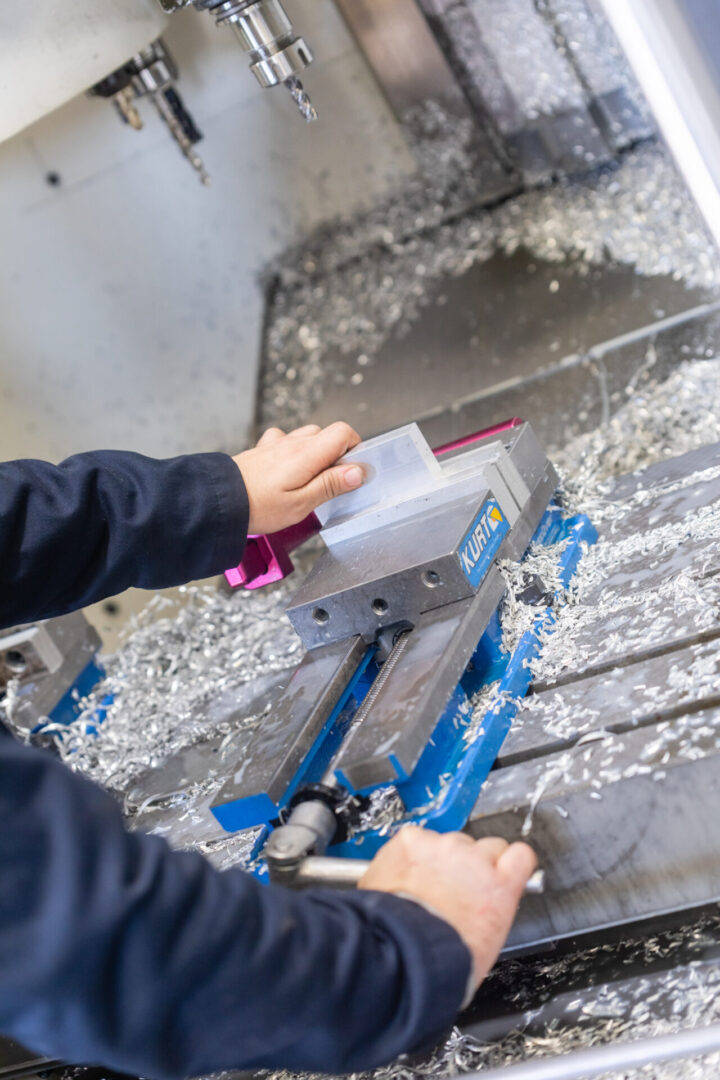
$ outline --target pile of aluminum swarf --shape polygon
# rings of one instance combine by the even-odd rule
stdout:
[[[328,367],[327,355],[335,352],[355,358],[357,371],[350,379],[362,380],[364,370],[391,335],[400,336],[411,327],[445,278],[461,276],[499,252],[509,255],[522,247],[546,262],[567,261],[579,274],[608,262],[632,266],[641,275],[669,275],[692,286],[713,288],[720,284],[720,259],[667,152],[659,144],[640,144],[617,164],[580,180],[568,180],[521,194],[491,209],[477,210],[428,230],[440,213],[441,202],[433,199],[415,214],[416,228],[409,232],[408,207],[401,199],[388,205],[376,226],[355,222],[347,227],[346,245],[339,244],[336,232],[296,254],[296,268],[290,255],[284,258],[267,337],[261,392],[263,422],[287,424],[311,415],[329,380],[341,376]],[[368,234],[374,241],[364,247]]]
[[[121,793],[137,775],[181,749],[219,730],[213,723],[213,704],[222,696],[231,695],[253,680],[297,663],[302,647],[284,614],[289,587],[282,585],[252,593],[241,590],[231,596],[213,586],[189,586],[182,589],[178,605],[160,595],[150,602],[118,652],[102,659],[108,675],[88,699],[84,714],[58,739],[59,752],[70,766]],[[106,707],[106,716],[97,738],[89,730],[97,707]]]

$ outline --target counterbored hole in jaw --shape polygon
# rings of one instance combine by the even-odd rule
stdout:
[[[428,570],[423,573],[422,578],[423,584],[430,589],[438,587],[441,583],[440,575],[436,572],[432,570]]]
[[[5,666],[14,674],[19,675],[25,672],[27,668],[27,662],[22,652],[12,649],[7,651],[4,657]]]
[[[330,615],[324,608],[318,607],[313,610],[312,617],[315,623],[319,625],[324,625],[329,621]]]
[[[388,610],[389,605],[383,598],[377,598],[372,601],[372,609],[376,615],[381,616],[385,614]]]

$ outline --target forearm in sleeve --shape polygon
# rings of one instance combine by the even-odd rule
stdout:
[[[0,1031],[53,1058],[97,1063],[136,1075],[169,1080],[229,1068],[285,1068],[345,1072],[378,1066],[405,1051],[432,1044],[452,1022],[462,1000],[469,972],[469,953],[452,927],[410,901],[379,893],[292,892],[263,886],[238,869],[219,873],[197,854],[172,852],[160,838],[127,833],[112,799],[47,756],[5,738],[0,741]]]
[[[0,627],[65,613],[132,587],[161,588],[217,574],[240,561],[247,533],[248,500],[240,472],[232,458],[224,454],[197,454],[159,461],[129,452],[102,451],[73,456],[57,466],[29,459],[0,464]]]

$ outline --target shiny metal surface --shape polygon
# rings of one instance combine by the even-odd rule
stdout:
[[[366,480],[360,488],[332,499],[318,509],[326,545],[332,549],[344,541],[369,533],[379,534],[386,528],[393,528],[410,518],[428,514],[472,492],[490,488],[496,496],[509,522],[514,525],[529,494],[528,486],[507,450],[503,433],[463,448],[463,453],[436,458],[416,424],[411,424],[360,444],[341,459],[343,464],[356,464],[362,467]],[[540,468],[546,462],[544,453],[536,442]]]
[[[294,36],[292,24],[285,10],[279,0],[260,0],[252,4],[230,2],[221,4],[214,8],[213,12],[218,22],[231,20],[237,36],[246,51],[253,53],[261,53],[264,49],[272,50],[278,41]]]
[[[355,888],[361,878],[368,870],[370,862],[366,860],[361,860],[320,856],[309,856],[300,863],[294,881],[294,888],[301,888],[323,886],[335,888]]]
[[[597,5],[546,3],[540,8],[529,0],[507,0],[502,6],[482,0],[339,0],[339,5],[386,96],[401,120],[413,106],[439,100],[456,116],[471,117],[509,173],[514,165],[527,183],[542,181],[564,172],[581,172],[611,159],[618,150],[654,133],[655,127],[610,28]],[[519,33],[533,43],[532,49],[523,49],[518,42]]]
[[[455,107],[467,111],[459,93],[457,79],[427,24],[415,0],[337,0],[338,6],[361,47],[384,93],[397,115],[402,116],[407,109],[431,98],[444,100],[451,99],[456,103]]]
[[[244,0],[222,0],[219,4],[205,5],[212,13],[218,25],[229,25],[250,60],[250,69],[261,86],[265,89],[285,83],[305,120],[314,120],[317,115],[298,77],[313,61],[312,51],[303,39],[296,34],[291,21],[280,0],[255,0],[249,4]]]
[[[602,340],[554,363],[546,355],[543,369],[528,369],[492,386],[482,387],[447,407],[434,409],[419,419],[420,427],[432,443],[493,421],[494,417],[522,412],[547,448],[561,447],[570,438],[607,420],[618,403],[623,400],[628,385],[646,378],[648,356],[652,358],[652,378],[662,379],[671,373],[684,357],[693,353],[700,355],[713,347],[720,329],[720,303],[707,303]],[[590,327],[602,309],[602,305],[592,306],[590,294],[578,299],[579,309]],[[644,310],[644,301],[633,294],[633,287],[629,283],[627,314],[634,302],[636,315]],[[566,330],[576,315],[559,316],[558,332]],[[621,329],[623,312],[615,310],[620,323],[612,323],[611,309],[605,309],[613,329]],[[538,341],[538,357],[543,356],[543,343]],[[658,295],[667,298],[664,281]],[[688,291],[683,288],[683,303],[689,302]],[[480,365],[478,382],[482,383],[483,369]]]
[[[720,863],[714,825],[720,810],[719,751],[715,741],[720,705],[697,683],[686,688],[677,677],[688,670],[717,671],[717,625],[708,629],[706,637],[680,643],[665,635],[662,622],[660,644],[643,653],[630,647],[630,634],[623,636],[624,653],[608,652],[610,672],[581,666],[555,682],[536,680],[530,711],[517,723],[472,815],[469,830],[475,836],[500,834],[511,840],[525,836],[525,822],[532,821],[529,836],[548,875],[545,893],[526,897],[507,948],[512,953],[580,934],[699,906],[720,897]],[[677,538],[676,556],[684,560],[682,582],[706,582],[710,597],[719,563],[705,540],[688,542],[683,524],[691,514],[710,511],[717,505],[720,446],[711,446],[619,480],[610,496],[622,510],[623,531],[618,531],[613,515],[602,520],[606,535],[626,544],[599,587],[600,595],[626,597],[629,620],[637,591],[671,578],[671,563],[654,562],[625,542],[651,533],[659,524]],[[599,617],[592,634],[596,653],[609,646],[609,628]],[[560,738],[555,725],[567,716],[570,735]],[[645,612],[645,624],[664,614],[657,605]],[[392,678],[396,677],[411,654],[405,653]],[[635,611],[635,623],[643,623],[643,613]],[[717,534],[708,536],[717,548]]]
[[[611,28],[603,17],[602,0],[545,0],[543,14],[552,27],[557,48],[562,52],[573,67],[591,103],[592,115],[608,144],[618,151],[655,134],[656,126],[654,119],[635,81],[628,63]]]
[[[57,671],[63,661],[63,654],[46,625],[36,624],[21,629],[11,628],[0,635],[0,687],[4,688],[12,679],[32,677],[40,673],[47,674]]]
[[[712,0],[665,0],[660,4],[647,0],[603,0],[604,9],[645,93],[665,138],[716,242],[720,243],[720,10]]]
[[[332,543],[335,538],[342,539],[354,534],[364,521],[375,520],[375,515],[381,507],[407,503],[416,493],[422,495],[442,482],[441,466],[415,424],[409,424],[362,443],[343,457],[343,464],[355,464],[363,467],[364,484],[354,491],[336,497],[318,508],[318,517]],[[341,531],[342,524],[348,526]]]
[[[301,888],[325,885],[334,888],[355,888],[360,880],[368,870],[371,864],[368,860],[320,856],[309,856],[300,863],[294,879],[294,888]],[[536,870],[528,881],[525,888],[525,894],[541,894],[545,889],[545,876],[543,870]]]
[[[683,728],[678,728],[676,741],[666,735],[668,759],[661,764],[648,753],[658,741],[658,731],[650,728],[621,735],[624,750],[615,757],[618,779],[592,785],[614,736],[498,769],[491,775],[475,807],[466,830],[474,837],[501,835],[510,841],[523,838],[523,824],[532,810],[532,832],[528,838],[547,872],[547,893],[524,906],[508,939],[508,950],[533,948],[560,939],[720,901],[720,862],[714,825],[720,810],[717,752],[710,751],[690,762],[681,751]],[[695,714],[696,728],[717,721],[717,711]],[[653,770],[665,773],[661,784],[652,777]],[[637,768],[648,761],[656,768]]]
[[[313,53],[303,38],[295,34],[292,23],[280,0],[157,0],[164,11],[170,14],[193,3],[196,9],[210,12],[218,26],[230,26],[250,61],[250,69],[263,89],[285,84],[305,121],[317,119],[317,113],[298,77],[313,61]]]
[[[553,28],[532,0],[505,0],[501,5],[488,0],[471,0],[457,4],[439,3],[435,0],[420,0],[478,118],[493,128],[507,158],[519,170],[526,183],[543,182],[559,174],[583,172],[609,159],[613,154],[594,119],[580,79],[556,44]],[[519,34],[532,43],[532,48],[518,48]]]
[[[356,637],[314,650],[306,655],[245,748],[243,759],[239,762],[212,804],[216,809],[240,799],[256,798],[267,811],[267,820],[276,816],[276,808],[285,795],[307,753],[341,696],[365,652],[365,644]]]
[[[340,640],[355,632],[372,641],[380,629],[403,620],[416,621],[423,612],[473,595],[475,590],[462,569],[457,553],[466,532],[491,492],[486,488],[420,517],[412,518],[391,533],[386,530],[384,544],[378,537],[362,534],[355,539],[343,541],[322,554],[295,594],[287,610],[288,617],[306,648],[313,648],[321,643]]]
[[[637,1068],[645,1069],[662,1062],[704,1055],[720,1049],[720,1023],[708,1027],[694,1028],[671,1034],[628,1042],[616,1042],[588,1050],[572,1052],[547,1059],[465,1074],[467,1080],[586,1080],[590,1078]]]
[[[459,554],[471,525],[488,498],[495,497],[509,529],[498,555],[518,557],[525,549],[556,486],[556,476],[532,430],[524,424],[436,461],[413,426],[361,445],[344,460],[362,463],[371,478],[359,491],[332,501],[324,511],[326,552],[322,554],[288,605],[288,616],[307,649],[357,633],[372,641],[379,629],[404,621],[414,623],[422,614],[473,595],[479,583],[471,584]],[[409,479],[403,486],[403,470]]]
[[[305,857],[312,853],[321,856],[331,842],[337,827],[337,821],[333,812],[328,805],[316,799],[308,799],[294,807],[287,822],[274,829],[265,846],[263,853],[272,882],[294,887]]]
[[[520,421],[494,428],[437,459],[414,424],[361,444],[342,460],[361,463],[368,479],[363,488],[332,501],[321,509],[327,547],[287,610],[296,630],[303,617],[312,624],[302,643],[311,647],[287,688],[247,745],[247,755],[211,805],[217,819],[230,832],[270,822],[275,826],[263,852],[272,880],[293,882],[301,857],[323,854],[330,843],[344,840],[362,807],[353,793],[408,779],[413,773],[506,588],[496,561],[520,521],[532,536],[546,507],[533,496],[551,496],[556,477],[531,429]],[[440,558],[427,564],[430,530],[434,529]],[[354,713],[345,719],[332,710],[345,701],[353,703]],[[370,661],[369,645],[374,649],[370,678],[360,660]]]
[[[251,64],[251,70],[263,89],[285,83],[307,67],[312,60],[312,54],[302,40],[297,40],[278,50],[271,57],[260,57]]]
[[[25,738],[54,708],[73,685],[78,677],[94,659],[101,645],[99,636],[80,611],[31,625],[0,632],[0,692],[10,680],[16,679],[17,683],[5,706],[11,727]]]
[[[339,781],[358,791],[377,784],[396,783],[411,775],[464,671],[504,591],[505,583],[499,572],[493,566],[475,597],[445,606],[420,617],[413,632],[407,635],[403,654],[378,693],[360,724],[347,736],[332,766]]]
[[[411,637],[414,631],[406,628],[392,637],[392,645],[378,675],[354,715],[344,738],[340,753],[331,763],[323,779],[325,783],[334,784],[342,783],[344,779],[335,774],[343,753],[344,748],[367,720],[397,667],[402,661],[411,643]]]

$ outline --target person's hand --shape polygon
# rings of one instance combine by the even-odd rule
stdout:
[[[473,959],[476,988],[490,971],[509,933],[526,883],[537,866],[536,856],[530,847],[523,843],[510,844],[499,838],[474,839],[463,833],[438,834],[415,826],[405,826],[381,849],[360,881],[359,888],[397,893],[416,900],[453,926],[468,947]]]
[[[233,458],[242,474],[248,495],[250,510],[249,534],[270,534],[298,523],[325,501],[359,487],[364,481],[363,469],[359,465],[337,466],[337,460],[360,442],[360,436],[345,422],[336,422],[323,429],[316,425],[306,425],[287,434],[275,427],[266,431],[255,448],[246,451]]]

